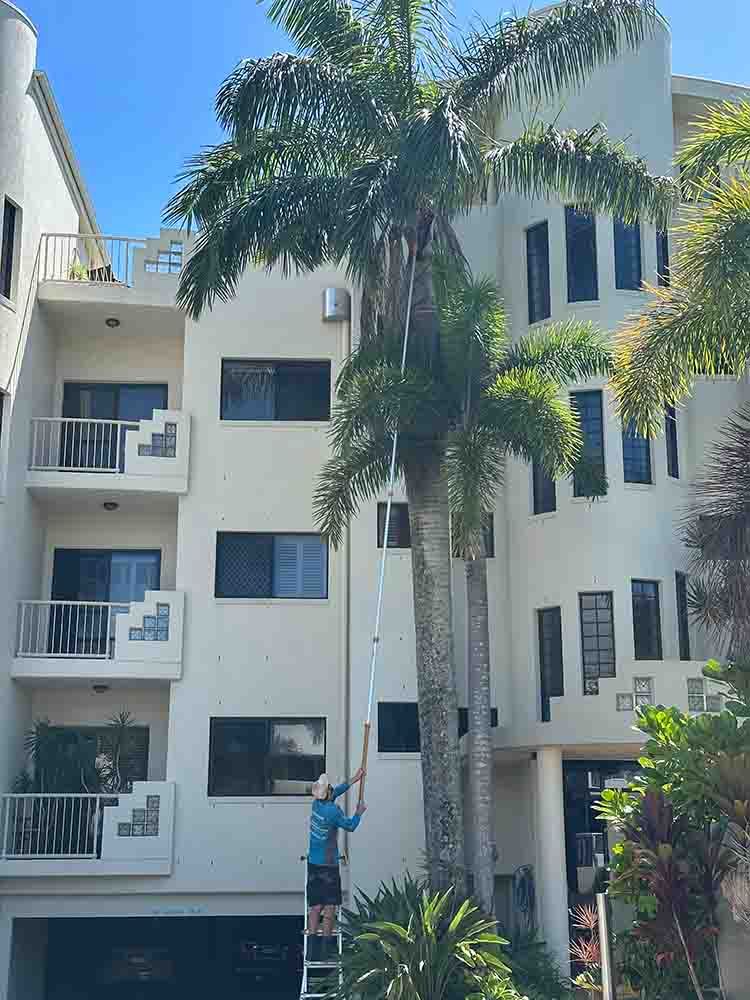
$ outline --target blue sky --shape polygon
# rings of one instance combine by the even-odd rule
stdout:
[[[96,207],[100,226],[108,234],[143,236],[157,234],[162,210],[173,189],[173,180],[187,156],[219,138],[213,115],[213,97],[222,80],[240,59],[288,49],[284,36],[271,26],[254,0],[131,0],[125,3],[70,3],[59,0],[16,0],[38,26],[40,37],[38,64],[49,76]],[[659,7],[672,23],[674,72],[742,83],[750,82],[746,56],[750,25],[750,4],[744,0],[661,0]],[[474,14],[493,21],[501,8],[490,0],[457,0],[458,18],[466,21]]]

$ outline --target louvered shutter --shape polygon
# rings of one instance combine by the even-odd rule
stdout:
[[[311,598],[323,598],[327,596],[327,545],[319,535],[311,535],[302,537],[301,544],[301,596]]]
[[[300,579],[301,545],[300,536],[290,535],[279,535],[274,538],[273,596],[283,598],[300,597]]]

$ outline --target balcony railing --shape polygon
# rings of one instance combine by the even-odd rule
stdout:
[[[90,234],[47,234],[42,237],[41,260],[41,280],[64,281],[132,286],[134,273],[134,252],[146,248],[146,240],[141,238],[106,236]]]
[[[130,604],[59,601],[23,601],[19,603],[17,657],[48,658],[73,657],[110,659],[114,657],[115,635],[115,622],[117,615],[130,612]]]
[[[57,418],[37,417],[32,419],[29,469],[34,471],[97,472],[124,472],[126,435],[128,431],[137,430],[140,424],[126,421],[79,418]]]
[[[101,855],[103,812],[106,807],[118,805],[117,797],[95,794],[14,794],[3,796],[4,812],[1,860],[95,859]]]

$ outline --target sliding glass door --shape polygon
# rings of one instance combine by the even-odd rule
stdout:
[[[55,549],[51,601],[64,603],[51,605],[48,652],[59,655],[86,656],[111,656],[116,614],[126,610],[131,603],[142,601],[147,590],[159,589],[161,554],[159,550],[99,550]]]
[[[152,418],[154,410],[167,408],[168,390],[166,384],[77,383],[70,382],[64,385],[62,417],[70,418],[70,422],[64,424],[61,440],[60,466],[71,470],[96,471],[123,470],[126,428],[120,427],[118,421],[131,422],[134,429],[140,420]]]

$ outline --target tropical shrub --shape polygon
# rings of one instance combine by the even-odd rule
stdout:
[[[503,954],[503,958],[510,968],[512,981],[518,991],[530,1000],[567,1000],[571,995],[569,983],[563,975],[556,960],[543,941],[538,940],[535,935],[523,934],[515,937]]]
[[[420,883],[407,876],[401,884],[383,885],[373,898],[358,892],[354,908],[342,911],[342,929],[344,940],[341,984],[332,983],[331,996],[343,1000],[356,996],[365,1000],[464,1000],[512,1000],[518,996],[511,979],[509,968],[501,956],[505,940],[495,933],[496,921],[485,916],[470,899],[459,900],[453,890],[432,894]]]

